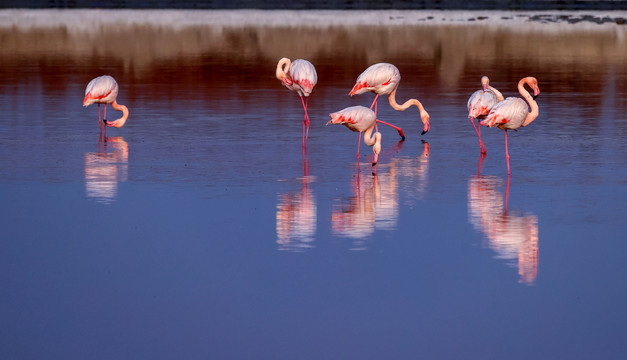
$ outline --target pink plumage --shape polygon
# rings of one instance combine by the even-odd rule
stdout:
[[[350,96],[361,94],[369,91],[378,94],[388,95],[397,87],[401,79],[400,73],[397,67],[392,64],[386,63],[377,63],[369,67],[358,76],[356,83],[349,93]]]
[[[370,66],[359,75],[355,84],[349,93],[350,96],[361,94],[367,92],[374,92],[376,95],[369,109],[374,108],[375,116],[377,113],[378,99],[379,95],[387,95],[390,106],[398,111],[403,111],[413,105],[418,107],[424,127],[422,134],[424,134],[430,129],[429,119],[429,115],[424,109],[421,103],[416,99],[411,99],[400,105],[396,101],[395,97],[401,77],[398,68],[392,64],[386,63],[378,63]],[[400,136],[404,139],[404,134],[400,128],[383,122],[381,123],[394,127],[398,131]]]
[[[474,119],[482,119],[489,114],[490,110],[501,100],[503,100],[503,97],[499,91],[489,85],[489,79],[486,75],[481,78],[482,89],[475,91],[471,96],[467,104],[468,112],[468,116],[479,139],[480,151],[484,155],[487,151],[480,136],[480,127],[475,126]]]
[[[527,126],[536,119],[539,114],[539,109],[535,99],[540,92],[536,78],[532,77],[527,77],[520,80],[518,84],[519,93],[523,96],[524,100],[520,98],[513,97],[509,97],[495,105],[487,116],[485,120],[481,121],[481,125],[486,126],[496,126],[505,131],[505,144],[508,173],[510,173],[509,158],[507,140],[507,130],[516,130],[521,127]],[[534,92],[533,96],[525,89],[524,84],[529,85]]]
[[[118,104],[116,100],[118,95],[119,88],[115,79],[108,75],[103,75],[91,80],[86,87],[83,105],[86,107],[94,103],[98,104],[99,122],[102,132],[102,126],[100,114],[100,104],[104,104],[104,116],[102,120],[107,126],[116,127],[120,128],[124,125],[128,118],[128,109],[125,105]],[[114,109],[123,112],[123,116],[120,118],[113,121],[106,121],[106,108],[107,104],[111,104]]]
[[[305,113],[303,123],[303,147],[306,147],[310,122],[307,111],[308,98],[317,82],[317,73],[313,64],[306,60],[300,59],[292,61],[287,58],[283,58],[277,63],[276,74],[277,79],[281,81],[283,85],[289,89],[297,92],[300,97],[303,108]]]
[[[357,158],[359,159],[359,150],[361,138],[361,134],[364,133],[364,142],[369,146],[373,146],[374,157],[373,166],[377,164],[378,158],[381,148],[381,134],[378,132],[373,133],[377,121],[375,113],[371,110],[362,106],[353,106],[330,114],[331,121],[330,119],[326,124],[343,124],[352,131],[359,132],[359,138],[357,154]]]

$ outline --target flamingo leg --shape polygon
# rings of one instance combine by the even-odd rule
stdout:
[[[504,215],[507,216],[508,203],[509,191],[510,181],[510,177],[508,173],[508,176],[506,184],[505,204],[505,208]]]
[[[505,130],[505,151],[507,163],[508,175],[509,177],[510,171],[509,157],[510,158],[508,151],[507,134],[507,130]]]
[[[374,105],[375,118],[377,114],[378,104],[377,100],[379,96],[377,93],[370,107],[371,111]],[[378,132],[378,126],[375,121],[375,131]]]
[[[482,141],[480,133],[480,126],[477,127],[474,122],[474,118],[470,118],[471,123],[473,126],[479,138],[480,150],[481,153],[483,154],[487,153],[487,149],[485,147]]]
[[[358,141],[357,158],[357,162],[359,165],[360,151],[360,144],[362,132],[360,132],[359,135]]]
[[[375,123],[375,124],[380,123],[381,123],[385,125],[389,126],[397,130],[399,134],[402,138],[402,140],[405,140],[405,137],[403,132],[401,128],[388,123],[377,119]]]
[[[310,122],[308,117],[307,110],[307,104],[302,95],[299,95],[301,100],[302,105],[305,113],[303,123],[303,146],[306,146],[307,142],[309,125]]]
[[[102,136],[102,125],[101,116],[100,107],[100,103],[98,103],[98,113],[99,117],[98,121],[99,123],[100,133]]]

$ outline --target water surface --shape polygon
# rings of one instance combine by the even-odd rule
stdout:
[[[524,20],[516,20],[517,13],[489,13],[483,24],[446,11],[438,22],[419,12],[407,13],[426,22],[373,26],[357,21],[352,26],[333,26],[333,13],[305,13],[322,24],[299,26],[265,12],[258,26],[153,20],[154,12],[59,12],[41,24],[13,27],[3,11],[0,99],[0,216],[1,350],[9,358],[177,359],[210,358],[254,359],[387,358],[617,358],[626,353],[625,221],[627,190],[627,53],[624,26],[612,23]],[[373,95],[347,96],[359,73],[376,61],[395,63],[402,75],[397,99],[419,98],[431,116],[431,130],[424,137],[416,109],[396,113],[381,98],[378,117],[402,127],[408,139],[401,141],[394,130],[382,127],[383,147],[376,169],[371,167],[372,150],[362,144],[360,159],[356,159],[357,135],[340,126],[325,126],[329,113],[353,105],[370,105]],[[512,173],[507,177],[503,132],[494,128],[481,131],[489,154],[481,160],[475,133],[467,118],[466,102],[484,74],[507,96],[515,96],[518,79],[531,75],[538,79],[540,116],[530,126],[508,134]],[[311,128],[306,152],[301,148],[302,108],[299,98],[274,79],[275,63],[283,56],[309,59],[317,68],[319,81],[309,101]],[[100,74],[114,75],[120,86],[118,101],[131,109],[127,125],[100,135],[96,107],[82,108],[85,85]],[[76,15],[103,19],[92,29],[79,21],[54,25]],[[387,21],[395,21],[397,13],[373,12]]]

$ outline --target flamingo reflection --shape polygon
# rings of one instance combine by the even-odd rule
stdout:
[[[396,230],[399,215],[398,192],[398,185],[396,169],[396,165],[387,165],[370,176],[360,176],[358,167],[356,179],[350,184],[353,195],[346,199],[337,199],[333,207],[331,218],[332,231],[334,235],[353,239],[351,250],[367,250],[367,237],[373,234],[375,230]]]
[[[505,200],[498,188],[502,188],[503,182],[500,177],[476,175],[469,178],[468,200],[469,221],[474,228],[486,236],[486,245],[497,253],[496,258],[505,260],[513,266],[517,266],[520,277],[519,282],[529,285],[533,285],[537,276],[538,260],[538,220],[535,214],[521,214],[508,210],[509,182],[509,176],[506,183]]]
[[[408,186],[403,190],[408,193],[407,194],[406,198],[408,205],[415,205],[415,200],[419,201],[423,200],[426,193],[428,182],[429,159],[430,149],[430,144],[422,139],[422,152],[417,158],[397,157],[391,157],[390,166],[395,168],[398,176],[409,180],[402,182]]]
[[[103,141],[99,141],[98,149],[97,153],[84,153],[85,169],[85,178],[86,194],[88,198],[92,198],[101,203],[108,204],[112,203],[117,196],[118,182],[123,182],[128,180],[128,143],[121,137],[108,137]]]
[[[279,245],[279,250],[298,251],[303,251],[309,248],[313,247],[313,243],[316,229],[317,215],[317,209],[316,200],[309,185],[313,180],[309,175],[309,165],[306,150],[304,147],[303,156],[303,176],[301,179],[301,187],[300,192],[281,194],[277,205],[276,221],[277,241]]]

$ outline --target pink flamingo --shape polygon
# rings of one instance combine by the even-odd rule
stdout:
[[[396,101],[395,96],[401,78],[399,70],[393,65],[388,63],[377,63],[367,68],[357,79],[356,83],[349,94],[351,96],[369,91],[377,93],[370,108],[375,107],[375,116],[377,112],[377,101],[380,94],[388,95],[388,101],[392,108],[398,111],[403,111],[414,105],[419,109],[421,116],[421,120],[424,124],[423,135],[428,132],[430,126],[429,122],[430,118],[420,101],[416,99],[411,99],[400,105]],[[400,135],[404,138],[401,128],[393,127],[398,130]],[[385,123],[383,124],[391,126],[390,124]]]
[[[489,79],[486,75],[481,78],[482,89],[474,92],[469,99],[467,106],[469,111],[468,116],[479,138],[480,152],[484,155],[487,151],[482,141],[480,133],[480,126],[479,128],[475,125],[474,120],[475,118],[479,119],[483,119],[487,116],[494,105],[503,100],[503,95],[495,88],[489,85]]]
[[[276,76],[288,89],[296,91],[300,97],[305,113],[303,123],[303,146],[306,146],[310,122],[307,111],[307,106],[308,98],[317,82],[317,74],[314,66],[308,60],[299,59],[292,61],[287,58],[283,58],[278,61],[276,72]]]
[[[378,156],[381,150],[381,134],[378,132],[373,133],[376,122],[380,122],[376,118],[375,112],[363,106],[352,106],[331,114],[330,113],[331,120],[325,125],[332,124],[342,124],[354,132],[359,132],[359,139],[357,153],[357,157],[359,162],[359,151],[361,139],[361,135],[364,131],[364,142],[369,146],[373,146],[374,158],[372,166],[376,165],[378,160]]]
[[[108,75],[103,75],[90,81],[86,88],[83,106],[86,107],[94,103],[98,104],[100,130],[102,131],[102,125],[100,115],[100,104],[105,104],[104,111],[104,117],[102,121],[106,126],[121,128],[125,123],[129,115],[128,108],[125,106],[117,103],[116,99],[118,94],[118,85],[115,79]],[[111,121],[106,121],[106,105],[110,103],[114,110],[123,111],[123,116],[117,120]]]
[[[527,126],[536,119],[539,113],[539,108],[534,99],[539,95],[540,91],[538,86],[537,79],[533,77],[525,77],[518,82],[518,90],[525,100],[515,97],[509,97],[495,105],[485,119],[481,121],[481,125],[491,127],[495,125],[499,128],[505,131],[505,149],[507,162],[508,174],[510,173],[509,157],[507,139],[507,130],[516,130],[520,127]],[[529,85],[534,92],[533,96],[525,89],[524,84]],[[529,104],[531,110],[530,112],[527,103]]]

